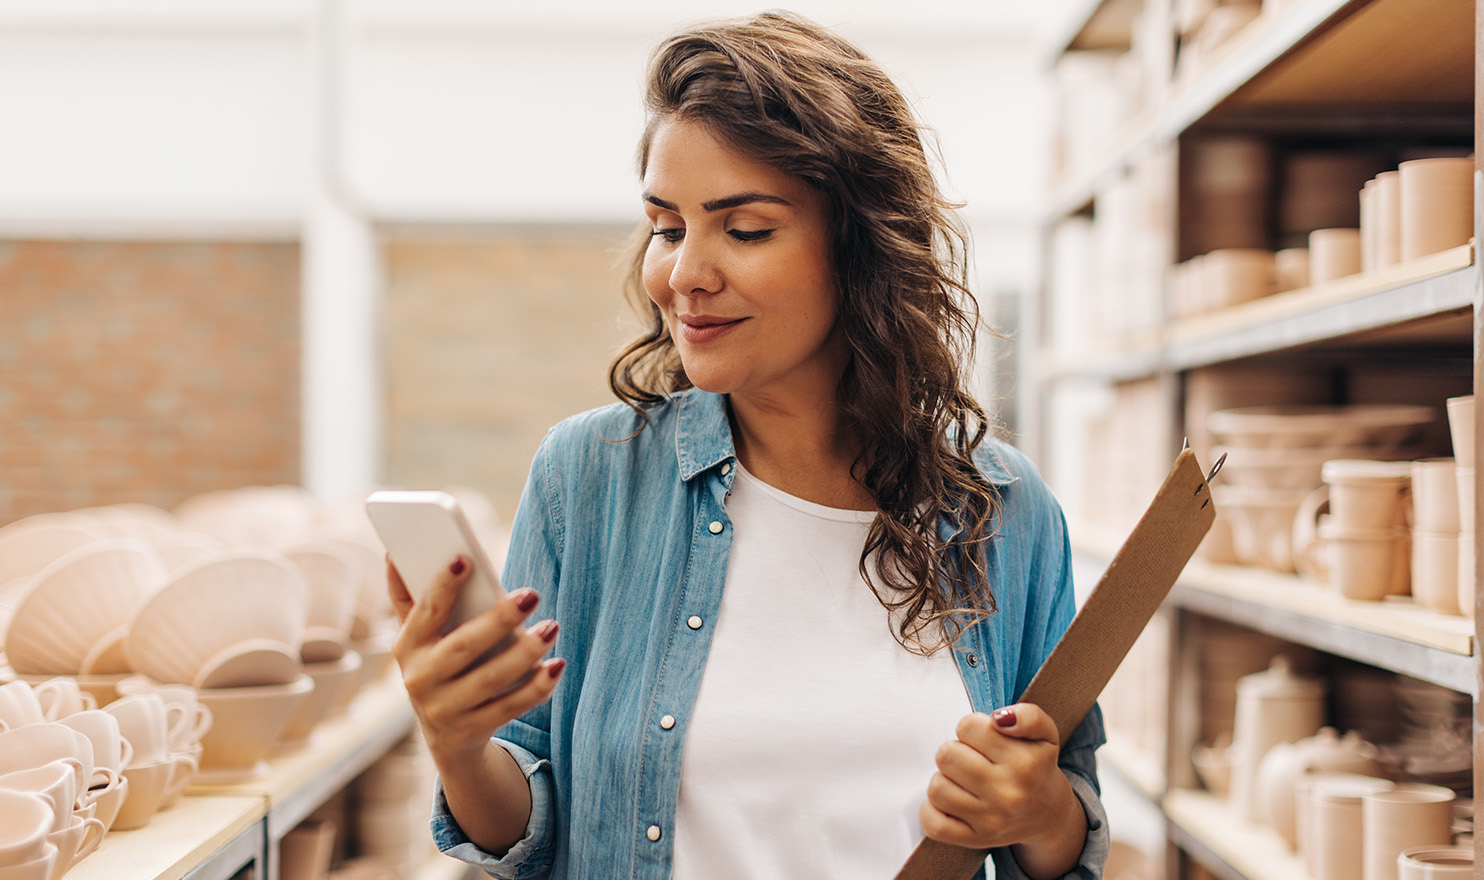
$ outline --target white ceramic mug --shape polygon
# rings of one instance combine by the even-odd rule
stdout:
[[[57,847],[57,868],[64,872],[95,851],[101,842],[105,832],[103,823],[95,817],[84,818],[78,815],[63,829],[49,833],[47,840]]]
[[[71,762],[76,779],[75,791],[86,790],[94,774],[94,759],[91,741],[84,735],[64,725],[51,722],[41,722],[0,732],[0,773],[13,772],[60,760]]]
[[[69,715],[99,707],[94,695],[80,688],[76,679],[69,676],[58,676],[35,685],[33,689],[42,708],[44,719],[48,721],[57,721]]]
[[[0,789],[19,792],[28,792],[43,797],[51,805],[53,816],[49,832],[65,828],[71,821],[78,794],[76,774],[74,766],[64,760],[57,760],[49,763],[0,775]]]
[[[172,713],[160,695],[149,693],[122,697],[102,709],[116,718],[122,734],[133,746],[133,762],[137,764],[153,764],[167,759],[170,754],[170,733],[172,717],[182,716],[183,712],[178,709]]]
[[[53,804],[43,796],[23,791],[0,790],[0,865],[20,865],[40,857],[46,844],[46,836],[52,829],[54,822]]]
[[[95,776],[90,781],[90,787],[99,785],[104,781],[98,778],[97,771],[102,768],[111,769],[116,777],[132,761],[133,747],[129,740],[123,736],[117,719],[113,714],[97,709],[92,709],[70,715],[58,722],[87,736],[94,746]]]
[[[23,681],[17,680],[0,685],[0,722],[11,728],[42,722],[46,720],[41,703],[31,685]]]

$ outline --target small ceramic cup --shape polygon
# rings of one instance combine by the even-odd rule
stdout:
[[[67,716],[99,707],[94,695],[80,688],[76,679],[69,676],[58,676],[36,684],[33,688],[43,711],[44,718],[48,721],[57,721]]]
[[[133,746],[133,761],[138,764],[153,764],[167,759],[170,754],[170,731],[172,716],[163,699],[158,694],[137,694],[121,698],[105,706],[102,710],[116,717],[121,733]]]
[[[57,860],[56,867],[64,873],[83,859],[95,851],[101,842],[105,832],[103,824],[97,817],[74,816],[66,827],[50,833],[47,840],[57,847]]]
[[[1458,468],[1473,468],[1475,464],[1474,444],[1475,440],[1475,415],[1474,396],[1469,395],[1446,399],[1446,406],[1454,455]]]
[[[1308,248],[1288,248],[1277,251],[1275,255],[1275,267],[1277,283],[1277,291],[1281,292],[1306,287],[1310,284],[1310,258]]]
[[[1424,846],[1406,850],[1397,857],[1397,880],[1468,880],[1474,876],[1472,847],[1452,846]]]
[[[1377,269],[1393,265],[1400,261],[1400,176],[1398,171],[1390,171],[1378,175],[1375,179],[1372,215],[1375,221],[1374,243],[1376,250]]]
[[[46,721],[44,710],[32,686],[24,681],[16,680],[0,685],[0,720],[8,729]]]
[[[1427,845],[1446,846],[1451,843],[1452,806],[1457,798],[1452,790],[1442,786],[1418,784],[1400,784],[1391,790],[1371,792],[1364,795],[1362,800],[1364,863],[1364,880],[1397,880],[1397,858],[1403,851]]]
[[[59,830],[70,824],[78,795],[76,776],[72,765],[64,761],[54,761],[45,764],[0,775],[0,789],[21,792],[27,792],[44,797],[51,806],[53,815],[49,832]]]
[[[52,880],[54,874],[59,874],[55,869],[58,853],[56,847],[43,836],[41,846],[34,857],[27,861],[21,862],[0,861],[0,880]]]
[[[98,785],[105,781],[98,778],[98,771],[105,768],[110,769],[116,777],[133,761],[133,746],[123,735],[117,719],[113,714],[95,709],[69,715],[58,722],[85,735],[92,742],[94,753],[95,775],[90,781],[90,787]]]
[[[1459,614],[1458,598],[1459,590],[1459,532],[1412,532],[1412,594],[1417,603],[1427,609],[1446,614]]]
[[[46,836],[55,825],[53,804],[44,797],[30,792],[0,789],[0,866],[25,864],[41,857],[46,843]]]
[[[1400,163],[1400,255],[1402,260],[1409,260],[1466,244],[1473,233],[1473,185],[1474,161],[1467,158],[1427,158]]]
[[[1309,237],[1310,274],[1312,283],[1318,284],[1357,274],[1361,271],[1361,241],[1359,229],[1332,228],[1314,230]]]
[[[0,734],[0,774],[29,768],[59,760],[68,762],[73,766],[76,779],[75,791],[85,791],[94,775],[94,759],[91,741],[84,735],[63,725],[51,722],[43,722],[10,729]]]

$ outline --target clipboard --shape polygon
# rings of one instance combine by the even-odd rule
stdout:
[[[1222,467],[1224,455],[1205,476],[1188,446],[1181,452],[1158,492],[1041,668],[1018,700],[1040,706],[1053,717],[1063,743],[1081,722],[1163,600],[1215,520],[1216,510],[1208,485]],[[896,876],[895,880],[969,880],[983,867],[990,850],[961,847],[924,838]]]

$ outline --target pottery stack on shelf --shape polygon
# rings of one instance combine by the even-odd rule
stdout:
[[[1238,407],[1210,413],[1206,425],[1219,445],[1211,455],[1227,454],[1222,480],[1212,487],[1215,500],[1229,524],[1236,561],[1282,572],[1297,571],[1293,535],[1296,516],[1310,494],[1325,483],[1321,472],[1326,463],[1337,459],[1406,460],[1416,456],[1412,444],[1438,415],[1432,407],[1393,405],[1282,406]]]
[[[249,777],[267,772],[263,760],[280,741],[294,713],[313,689],[313,680],[304,673],[300,653],[309,605],[309,588],[301,571],[283,556],[265,551],[240,551],[181,570],[137,609],[123,646],[131,668],[156,683],[191,685],[216,721],[202,738],[201,775],[216,780]]]

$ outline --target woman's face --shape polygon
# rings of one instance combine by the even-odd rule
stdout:
[[[644,178],[644,208],[654,230],[644,258],[643,279],[646,292],[661,312],[691,383],[703,390],[783,404],[833,393],[848,360],[848,348],[837,322],[837,298],[829,252],[829,234],[825,198],[804,181],[733,152],[697,123],[672,120],[660,124],[653,137]]]

